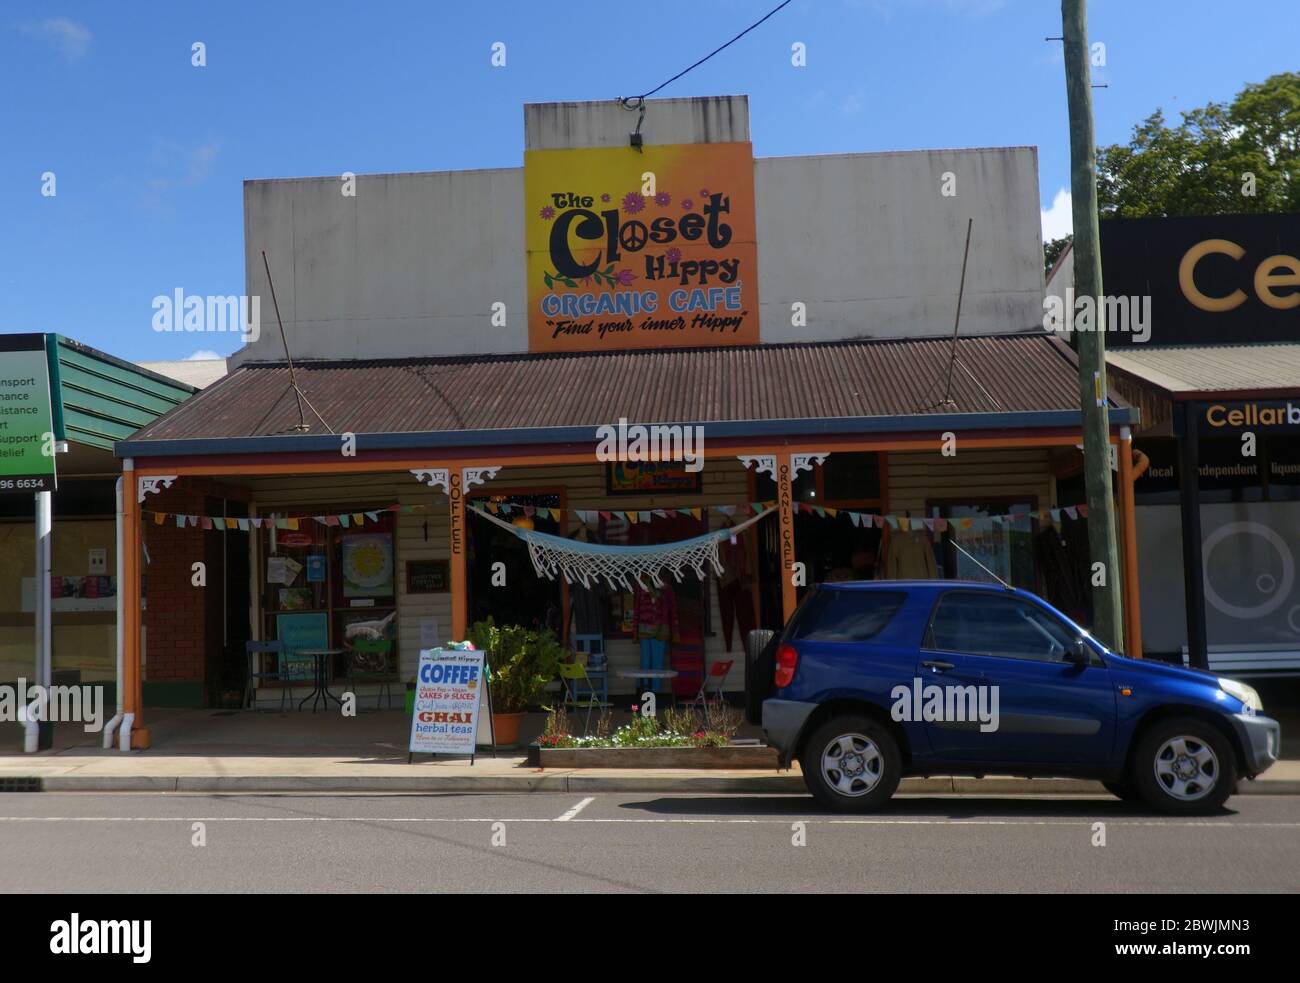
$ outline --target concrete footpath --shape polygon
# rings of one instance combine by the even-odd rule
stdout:
[[[124,753],[100,748],[100,735],[65,726],[56,727],[54,750],[30,755],[21,754],[21,733],[15,725],[0,725],[0,791],[334,792],[446,793],[473,792],[779,793],[807,794],[799,770],[771,770],[530,768],[521,750],[470,760],[418,758],[408,765],[406,752],[409,718],[399,711],[367,712],[353,718],[307,712],[261,713],[203,710],[159,710],[149,713],[154,746],[148,751]],[[904,779],[900,793],[956,794],[1106,794],[1098,782],[1063,779],[1032,779],[992,776],[981,779],[941,777]],[[1283,760],[1254,782],[1241,782],[1242,794],[1300,794],[1300,743],[1284,727]],[[529,743],[540,731],[544,716],[532,713],[520,738]],[[741,736],[758,736],[751,727]]]
[[[468,759],[418,760],[408,765],[402,757],[375,760],[336,755],[225,755],[87,752],[0,756],[0,790],[115,792],[133,791],[202,792],[394,792],[425,793],[478,792],[560,792],[805,793],[798,767],[788,771],[695,769],[538,769],[529,767],[523,755],[478,758],[472,766]],[[1066,779],[1034,779],[990,776],[982,779],[942,777],[904,779],[898,792],[905,794],[1105,794],[1098,782]],[[1281,761],[1257,780],[1240,782],[1239,794],[1300,794],[1300,760]]]

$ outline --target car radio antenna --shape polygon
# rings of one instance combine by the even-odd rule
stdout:
[[[950,537],[948,541],[952,546],[963,554],[1007,590],[1015,590],[1013,586],[1005,581],[958,544],[954,537]]]

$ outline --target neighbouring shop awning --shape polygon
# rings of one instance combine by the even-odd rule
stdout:
[[[1264,343],[1238,345],[1201,345],[1148,347],[1134,346],[1107,352],[1110,385],[1129,403],[1140,410],[1144,436],[1172,435],[1175,403],[1191,401],[1289,398],[1300,393],[1300,343]]]
[[[1178,398],[1229,398],[1285,396],[1300,393],[1300,344],[1280,343],[1245,345],[1182,346],[1151,348],[1135,346],[1107,353],[1108,365]]]
[[[703,424],[714,437],[874,431],[895,432],[937,427],[1041,429],[1079,425],[1077,363],[1073,351],[1053,335],[1034,333],[958,339],[863,340],[700,349],[545,355],[476,356],[294,363],[297,383],[304,396],[303,429],[288,367],[282,363],[246,364],[117,446],[119,456],[255,453],[337,447],[339,433],[385,435],[369,447],[424,447],[591,441],[592,428],[618,422]],[[1112,399],[1112,423],[1130,423],[1135,415],[1122,400]]]

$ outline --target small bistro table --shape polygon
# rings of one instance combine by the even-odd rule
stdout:
[[[296,650],[298,654],[313,657],[315,666],[314,681],[314,689],[301,700],[298,708],[299,712],[308,700],[313,701],[313,713],[316,712],[317,703],[323,699],[327,710],[330,698],[341,706],[341,700],[329,691],[330,673],[330,661],[337,655],[345,653],[349,650],[342,648],[324,648],[320,649],[304,648]]]
[[[670,669],[629,669],[625,670],[619,670],[615,673],[618,677],[636,680],[644,679],[649,680],[660,679],[671,680],[679,675],[679,671]],[[670,688],[674,708],[676,705],[676,692]],[[640,693],[635,693],[636,699],[640,699]]]

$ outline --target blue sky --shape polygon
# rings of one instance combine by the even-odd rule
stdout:
[[[0,247],[0,331],[58,331],[130,360],[186,358],[202,347],[232,352],[235,336],[160,334],[150,329],[152,297],[178,289],[198,295],[243,293],[242,180],[255,178],[522,165],[522,103],[609,98],[646,92],[774,7],[777,0],[657,0],[653,3],[376,1],[349,5],[328,0],[11,3],[0,9],[0,206],[6,219]],[[1059,0],[799,0],[660,95],[749,94],[754,152],[758,156],[997,145],[1036,145],[1040,154],[1040,190],[1049,233],[1068,228],[1068,134],[1060,46]],[[1091,0],[1091,39],[1106,43],[1108,88],[1094,91],[1099,142],[1119,142],[1157,106],[1175,119],[1179,109],[1230,99],[1245,83],[1299,67],[1300,3],[1290,0]],[[506,43],[506,68],[490,66],[491,44]],[[806,44],[807,66],[790,66],[792,43]],[[191,44],[206,44],[207,67],[191,66]],[[41,196],[41,175],[55,173],[57,196]]]

